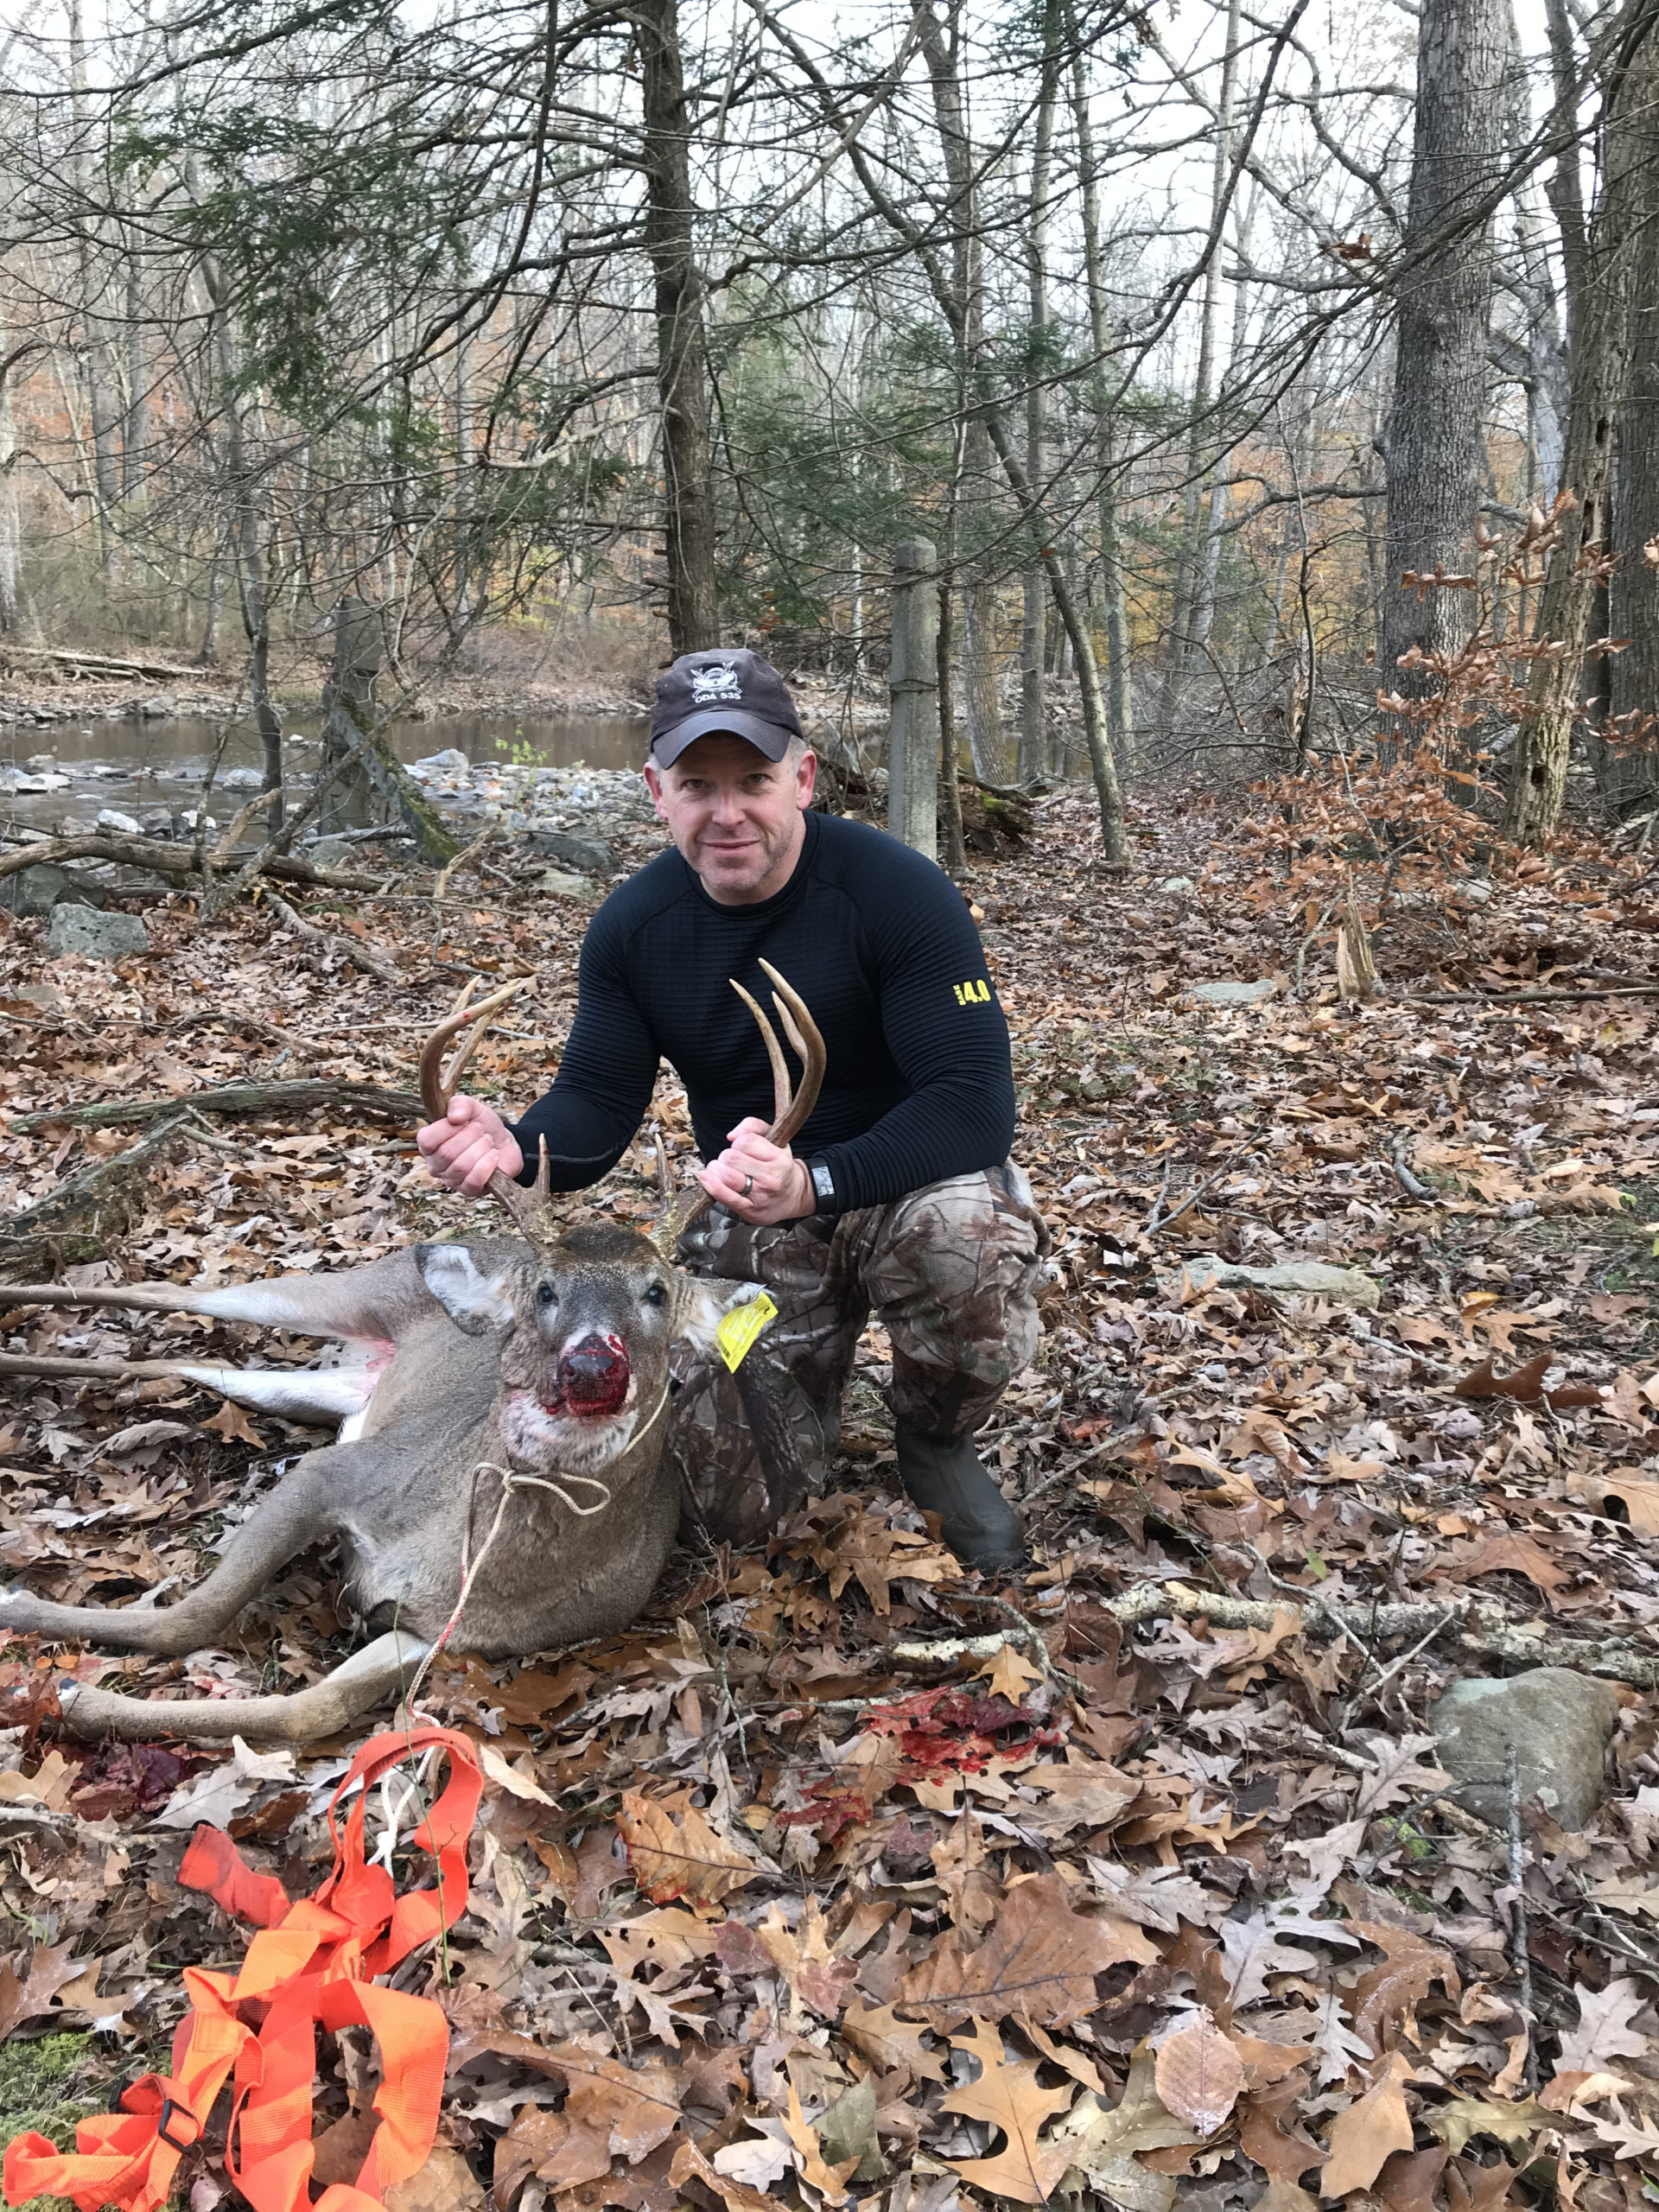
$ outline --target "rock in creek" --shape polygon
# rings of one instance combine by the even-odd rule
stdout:
[[[529,841],[533,851],[584,875],[611,872],[615,863],[612,847],[602,839],[563,830],[536,829],[530,832]]]
[[[1255,1004],[1270,1000],[1277,995],[1277,985],[1268,978],[1251,982],[1221,980],[1192,985],[1185,994],[1187,998],[1201,1004],[1224,1007]]]
[[[1467,1808],[1497,1827],[1507,1825],[1506,1757],[1510,1743],[1516,1749],[1521,1802],[1535,1796],[1564,1830],[1581,1830],[1603,1800],[1605,1751],[1617,1724],[1620,1703],[1612,1685],[1567,1669],[1540,1668],[1512,1678],[1469,1678],[1455,1682],[1427,1716],[1437,1739],[1440,1762],[1463,1785],[1456,1794]]]
[[[104,886],[83,874],[53,863],[44,862],[31,865],[0,880],[0,902],[19,915],[43,916],[64,903],[101,908],[107,895]]]
[[[149,938],[143,918],[120,912],[103,912],[79,905],[58,904],[51,909],[47,948],[51,954],[112,959],[149,950]]]

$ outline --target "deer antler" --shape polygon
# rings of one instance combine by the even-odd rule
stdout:
[[[732,986],[750,1010],[761,1033],[773,1074],[775,1118],[766,1134],[769,1143],[786,1147],[807,1122],[817,1103],[825,1070],[826,1056],[824,1042],[804,1001],[778,970],[763,959],[759,963],[775,987],[772,1003],[788,1039],[804,1065],[799,1087],[792,1089],[783,1051],[767,1014],[747,990],[733,978]],[[678,1241],[715,1201],[701,1188],[687,1191],[668,1204],[650,1235],[664,1257],[671,1258]]]
[[[424,1109],[432,1122],[444,1118],[461,1077],[483,1036],[490,1018],[518,995],[530,979],[518,977],[474,1007],[470,1002],[477,978],[469,979],[451,1014],[432,1030],[423,1047],[419,1065],[420,1090]],[[535,1183],[529,1190],[498,1169],[493,1171],[486,1190],[506,1208],[519,1232],[535,1245],[546,1245],[556,1239],[559,1225],[551,1204],[549,1188],[550,1166],[543,1137]],[[446,1069],[442,1056],[454,1036],[475,1024]]]

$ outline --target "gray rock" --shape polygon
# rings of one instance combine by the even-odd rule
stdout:
[[[264,780],[263,771],[249,766],[232,768],[219,777],[217,780],[221,786],[226,789],[256,791],[263,787]]]
[[[53,912],[61,902],[90,907],[102,907],[107,896],[104,886],[82,874],[50,862],[35,863],[0,880],[0,902],[19,915],[41,916]]]
[[[50,953],[93,958],[113,959],[149,950],[148,933],[143,918],[120,912],[101,912],[84,906],[60,904],[52,909],[48,927],[48,949]]]
[[[1177,874],[1166,879],[1160,884],[1159,888],[1167,893],[1183,893],[1193,890],[1193,880],[1189,876]]]
[[[1580,1831],[1603,1801],[1605,1749],[1616,1726],[1620,1703],[1612,1685],[1567,1669],[1541,1667],[1510,1679],[1471,1678],[1456,1681],[1428,1714],[1443,1766],[1463,1784],[1457,1795],[1468,1808],[1497,1827],[1507,1821],[1505,1772],[1508,1747],[1514,1743],[1522,1802],[1535,1796],[1564,1829]]]
[[[584,874],[611,871],[615,865],[612,847],[601,839],[559,830],[537,829],[531,832],[530,842],[534,851]]]
[[[412,772],[416,773],[442,774],[469,772],[470,764],[466,754],[458,748],[450,747],[416,761],[412,766]]]
[[[1185,995],[1199,1003],[1219,1007],[1232,1007],[1258,1003],[1274,998],[1278,986],[1268,978],[1252,982],[1222,980],[1192,985]]]
[[[347,840],[337,836],[323,836],[316,839],[305,849],[304,857],[320,867],[334,868],[349,865],[353,858],[353,848]]]
[[[143,719],[160,719],[172,716],[177,712],[176,702],[172,694],[160,692],[141,701],[138,711]]]
[[[96,817],[96,827],[125,835],[143,835],[141,823],[132,816],[114,809],[106,808],[100,810]]]
[[[544,892],[559,895],[575,897],[591,896],[595,888],[591,880],[585,876],[555,868],[545,870],[538,879],[538,888]]]

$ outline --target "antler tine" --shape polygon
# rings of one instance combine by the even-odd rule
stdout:
[[[459,1077],[482,1038],[488,1019],[524,988],[531,978],[519,976],[475,1007],[469,1003],[474,982],[470,980],[451,1014],[432,1030],[423,1048],[420,1062],[420,1087],[423,1107],[432,1121],[442,1119],[447,1113]],[[451,1039],[463,1028],[474,1022],[479,1024],[447,1070],[442,1067],[443,1055]]]
[[[828,1058],[824,1041],[804,1000],[774,967],[762,958],[759,963],[775,987],[774,1005],[790,1039],[803,1061],[803,1075],[787,1109],[771,1134],[771,1141],[787,1145],[804,1125],[817,1104]]]
[[[730,979],[731,986],[749,1009],[760,1031],[771,1065],[774,1084],[775,1125],[781,1122],[787,1115],[791,1103],[792,1085],[780,1045],[766,1013],[753,995],[734,979]]]
[[[520,1232],[530,1243],[543,1246],[554,1241],[561,1224],[552,1206],[550,1187],[550,1161],[544,1134],[538,1139],[538,1160],[534,1184],[525,1186],[497,1170],[493,1173],[486,1189],[505,1205]]]
[[[825,1070],[827,1049],[804,1001],[777,969],[763,959],[759,963],[776,988],[773,1004],[791,1045],[804,1062],[799,1086],[791,1090],[786,1062],[770,1020],[751,994],[733,978],[731,985],[748,1007],[762,1034],[774,1078],[775,1118],[767,1133],[770,1142],[786,1146],[805,1123],[817,1103]],[[714,1202],[706,1191],[688,1189],[667,1204],[650,1234],[663,1257],[671,1260],[679,1240]]]

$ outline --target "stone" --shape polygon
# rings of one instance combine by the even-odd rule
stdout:
[[[1605,1750],[1617,1726],[1620,1701],[1612,1685],[1568,1669],[1545,1666],[1510,1678],[1470,1678],[1456,1681],[1428,1713],[1442,1764],[1462,1785],[1456,1794],[1466,1808],[1497,1827],[1507,1825],[1506,1757],[1510,1744],[1515,1746],[1521,1802],[1536,1797],[1562,1829],[1580,1831],[1603,1801]]]
[[[469,772],[471,765],[466,754],[458,748],[450,747],[413,763],[411,773],[434,775]]]
[[[1222,980],[1196,984],[1189,988],[1185,995],[1200,1003],[1217,1007],[1231,1007],[1254,1004],[1270,1000],[1277,995],[1277,985],[1268,978],[1251,982]]]
[[[96,817],[96,827],[125,835],[143,835],[141,824],[134,817],[114,809],[106,808],[100,810]]]
[[[316,839],[305,849],[303,856],[319,867],[333,868],[345,867],[350,864],[354,856],[353,845],[343,837],[325,836]]]
[[[611,846],[602,839],[559,830],[537,829],[531,831],[530,842],[535,851],[584,875],[611,871],[614,866],[614,855]]]
[[[52,912],[60,903],[77,904],[87,907],[102,907],[107,894],[103,886],[83,874],[48,861],[31,865],[0,880],[0,902],[19,915],[39,916]]]
[[[172,694],[159,692],[142,701],[139,706],[139,713],[143,719],[160,719],[172,716],[177,712],[176,702]]]
[[[1305,1261],[1285,1262],[1262,1268],[1229,1263],[1219,1259],[1200,1256],[1185,1262],[1185,1273],[1194,1285],[1213,1284],[1223,1288],[1255,1287],[1286,1294],[1322,1298],[1370,1313],[1380,1305],[1381,1290],[1378,1282],[1363,1272],[1325,1262]],[[1173,1287],[1179,1288],[1179,1276],[1166,1278]]]
[[[114,959],[149,950],[149,935],[142,918],[120,912],[103,912],[79,906],[60,904],[52,908],[48,927],[48,950],[54,955],[73,955],[91,958]]]
[[[264,779],[261,770],[248,766],[239,766],[224,772],[217,779],[220,786],[227,789],[257,791],[264,787]]]
[[[1177,874],[1166,879],[1160,884],[1159,888],[1164,893],[1174,894],[1187,893],[1193,889],[1193,880],[1187,876]]]
[[[6,996],[33,1007],[42,1015],[60,1017],[68,1012],[67,1003],[60,993],[49,985],[36,984],[11,987],[6,993]]]
[[[579,897],[591,896],[595,887],[588,877],[552,868],[543,872],[538,880],[538,888],[543,892],[563,896]]]

